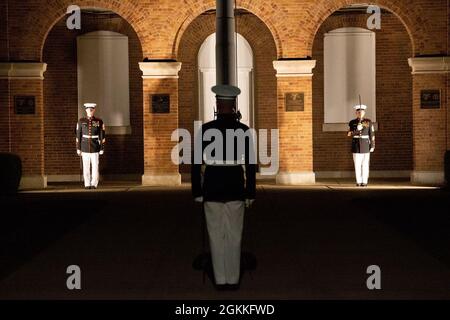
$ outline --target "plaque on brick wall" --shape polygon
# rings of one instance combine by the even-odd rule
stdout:
[[[21,115],[34,114],[35,114],[35,96],[14,96],[14,100],[15,114]]]
[[[170,95],[168,94],[155,94],[151,96],[152,106],[151,112],[154,113],[170,113]]]
[[[304,93],[302,92],[297,92],[293,93],[286,93],[285,96],[285,107],[286,111],[304,111]]]
[[[421,90],[421,108],[424,109],[439,109],[440,107],[440,90]]]

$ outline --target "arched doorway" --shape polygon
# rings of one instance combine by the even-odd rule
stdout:
[[[216,35],[214,33],[207,37],[201,46],[198,55],[198,69],[199,91],[199,112],[200,120],[204,122],[210,121],[214,119],[215,102],[215,97],[210,88],[216,84],[216,68],[215,53]],[[241,94],[238,98],[238,106],[242,116],[241,122],[251,127],[254,127],[254,78],[254,70],[253,53],[250,44],[239,32],[237,35],[237,74],[238,76],[237,85],[241,90]]]
[[[240,9],[236,13],[237,32],[242,38],[239,47],[246,52],[247,62],[241,61],[242,72],[247,73],[249,84],[253,78],[253,89],[247,92],[249,101],[253,101],[253,112],[249,117],[252,126],[256,129],[277,129],[277,87],[276,72],[273,66],[273,61],[277,59],[277,49],[273,35],[264,22],[251,12]],[[204,42],[215,33],[215,9],[205,12],[194,19],[186,29],[180,39],[177,55],[177,60],[183,64],[179,74],[179,127],[188,129],[193,136],[193,121],[202,120],[203,115],[200,114],[200,104],[199,53]],[[183,179],[187,182],[190,171],[190,165],[181,165],[180,170]],[[208,111],[212,113],[216,102],[213,100]],[[251,63],[253,61],[252,77],[249,76]],[[214,56],[210,56],[208,61],[214,61]],[[208,52],[215,54],[211,47]],[[268,142],[268,151],[271,146]]]
[[[128,88],[128,97],[123,98],[129,102],[124,110],[120,110],[106,101],[96,101],[99,105],[99,116],[106,120],[107,138],[106,152],[101,161],[100,173],[104,179],[113,180],[122,179],[140,181],[143,171],[143,112],[142,75],[138,63],[144,59],[140,41],[132,26],[123,18],[114,12],[97,8],[84,8],[81,13],[82,23],[82,30],[68,30],[66,24],[66,17],[61,18],[48,33],[43,50],[43,59],[48,65],[44,83],[44,93],[45,171],[49,182],[79,181],[80,163],[75,151],[74,129],[78,118],[83,114],[82,104],[85,99],[101,99],[97,94],[104,90],[103,97],[107,97],[109,92],[113,91],[114,81],[119,72],[128,72],[128,80],[125,84]],[[97,64],[96,71],[90,70],[91,75],[80,76],[78,63],[80,56],[78,40],[83,39],[96,40],[90,45],[98,51],[99,38],[107,38],[112,41],[117,38],[127,41],[127,58],[120,67],[113,61],[115,55],[108,44],[101,50],[104,62],[101,66]],[[79,91],[80,87],[91,88],[91,92],[82,97]],[[95,73],[103,73],[103,80],[92,79]]]
[[[367,30],[367,7],[357,7],[353,6],[336,11],[327,18],[320,27],[314,40],[313,59],[317,60],[313,78],[313,149],[314,169],[317,178],[349,178],[353,176],[353,165],[350,150],[350,141],[345,137],[348,126],[348,118],[355,116],[351,106],[358,101],[357,92],[366,90],[362,102],[371,107],[370,116],[376,123],[377,148],[371,159],[371,177],[396,178],[408,178],[413,167],[412,84],[411,70],[408,64],[408,58],[412,56],[412,44],[410,35],[401,20],[389,10],[382,9],[381,13],[382,29]],[[330,117],[329,90],[326,84],[334,86],[334,90],[341,95],[347,95],[348,99],[336,106],[335,114]],[[367,78],[363,79],[365,83],[365,88],[361,88],[361,81],[354,81],[362,74],[369,74],[374,83]],[[327,38],[331,38],[338,47],[338,52],[334,49],[327,48]],[[342,53],[341,61],[326,60],[328,56],[335,57]],[[340,68],[337,81],[331,72],[335,72]],[[338,66],[326,66],[327,63],[342,63]],[[355,37],[360,40],[354,41],[348,40]],[[353,33],[349,38],[344,33]],[[368,56],[373,54],[374,61]],[[362,67],[365,71],[361,72]]]

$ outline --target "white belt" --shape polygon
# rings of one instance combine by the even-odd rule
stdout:
[[[83,138],[99,138],[99,136],[97,135],[83,135]]]
[[[367,139],[371,138],[367,135],[362,135],[364,136],[353,136],[353,138],[358,139]]]

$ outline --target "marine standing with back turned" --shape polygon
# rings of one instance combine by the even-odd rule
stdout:
[[[256,180],[256,163],[251,160],[254,156],[253,140],[251,136],[240,142],[245,144],[245,155],[235,151],[231,158],[227,153],[226,146],[232,142],[227,140],[226,130],[240,131],[248,133],[249,127],[239,122],[236,110],[236,99],[240,92],[239,88],[229,85],[219,85],[212,88],[217,100],[217,119],[204,124],[200,133],[203,138],[206,131],[210,130],[221,133],[223,138],[223,154],[226,158],[219,161],[208,161],[204,154],[205,149],[212,141],[202,142],[202,163],[193,163],[192,168],[192,192],[196,202],[200,202],[204,207],[209,238],[216,288],[220,290],[227,289],[235,290],[239,288],[240,276],[241,241],[242,237],[245,207],[250,207],[255,198]],[[204,164],[204,173],[202,176],[202,168]]]

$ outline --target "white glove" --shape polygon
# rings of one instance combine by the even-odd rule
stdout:
[[[362,124],[358,124],[357,129],[358,131],[362,131],[363,129],[363,128]]]
[[[80,156],[81,156],[81,151],[79,150],[77,150],[77,155]]]
[[[98,153],[101,155],[105,154],[104,153],[104,150],[102,150]]]
[[[197,202],[202,203],[203,201],[203,196],[198,197],[194,198],[194,201]]]
[[[370,151],[372,154],[374,152],[375,148],[371,148]]]
[[[246,198],[245,203],[246,208],[250,208],[255,200],[256,199],[247,199]]]

